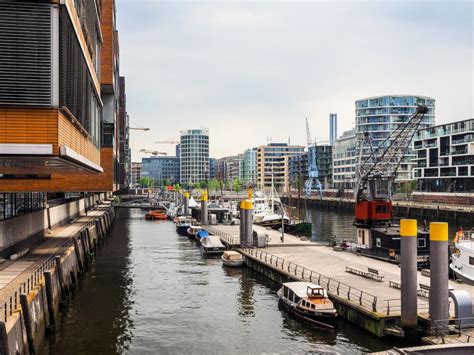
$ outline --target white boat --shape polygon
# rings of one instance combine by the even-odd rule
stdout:
[[[275,203],[279,204],[279,208],[281,208],[281,203],[278,198],[275,198],[272,193],[270,200],[269,200],[262,191],[255,191],[252,199],[253,209],[253,217],[254,223],[259,225],[266,226],[270,226],[281,225],[282,221],[282,217],[281,210],[279,214],[275,212]],[[284,224],[287,224],[291,221],[285,212],[283,216]]]
[[[231,267],[239,267],[243,265],[244,261],[243,255],[237,252],[233,251],[225,251],[222,256],[221,258],[223,262],[223,265]]]
[[[474,285],[474,235],[473,231],[468,232],[466,233],[461,230],[457,232],[453,242],[454,242],[456,248],[456,252],[451,256],[451,260],[450,269],[455,273],[456,277],[461,280],[465,283],[470,285]]]
[[[277,292],[279,299],[279,305],[284,308],[292,315],[294,315],[300,319],[311,323],[319,327],[331,329],[333,328],[332,324],[334,323],[337,316],[337,312],[332,302],[328,297],[326,290],[321,286],[308,282],[288,282],[283,284],[281,288]]]
[[[188,229],[187,230],[187,235],[190,237],[197,238],[197,233],[203,229],[201,226],[190,225]]]
[[[201,245],[202,250],[203,254],[209,255],[212,254],[220,254],[224,252],[225,251],[225,247],[220,240],[219,236],[209,235],[207,232],[207,235],[202,235],[200,239]]]
[[[181,216],[175,218],[176,228],[178,234],[182,236],[186,236],[188,230],[191,225],[191,219],[187,217],[183,216]]]

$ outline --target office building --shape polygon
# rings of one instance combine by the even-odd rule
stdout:
[[[301,155],[304,151],[304,146],[289,145],[286,143],[270,143],[265,146],[261,146],[257,148],[257,187],[266,190],[271,190],[272,182],[273,179],[273,184],[276,190],[281,192],[285,190],[286,185],[285,178],[285,157],[290,156]]]
[[[415,160],[417,163],[415,170],[415,177],[418,181],[418,188],[420,191],[433,192],[470,192],[474,191],[474,119],[460,121],[436,126],[419,130],[416,135],[414,141],[414,150],[416,154]]]
[[[181,131],[180,144],[180,182],[183,184],[199,183],[208,180],[210,171],[209,162],[209,129],[190,129]]]
[[[179,182],[180,170],[180,161],[178,157],[168,156],[152,156],[154,157],[142,158],[141,167],[141,171],[140,178],[147,178],[154,182],[153,186],[154,185],[160,185],[165,183],[168,184],[174,184]]]
[[[66,1],[19,1],[8,0],[0,2],[0,56],[9,60],[0,61],[0,169],[2,191],[73,192],[115,191],[117,187],[117,116],[119,91],[118,82],[118,35],[115,22],[115,4],[114,0]]]
[[[141,173],[141,169],[142,163],[138,162],[132,162],[131,165],[131,186],[132,188],[136,188],[140,186]]]
[[[329,116],[329,145],[333,145],[337,138],[337,113],[330,113]]]
[[[209,161],[209,165],[210,169],[209,176],[210,179],[216,179],[217,177],[217,159],[213,158],[210,158]]]

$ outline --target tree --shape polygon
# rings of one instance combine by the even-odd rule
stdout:
[[[146,187],[146,188],[150,187],[152,182],[150,178],[148,177],[142,177],[140,180],[140,184],[142,187]]]
[[[241,187],[241,183],[240,179],[236,178],[233,182],[233,190],[238,193],[239,191],[240,193]]]
[[[417,186],[417,181],[415,180],[411,180],[413,181],[407,181],[403,183],[400,190],[402,194],[403,193],[406,194],[407,199],[409,199],[411,196],[412,192],[416,190]]]

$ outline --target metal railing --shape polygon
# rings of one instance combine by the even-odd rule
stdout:
[[[240,237],[234,236],[232,235],[222,231],[216,228],[208,226],[204,227],[210,234],[215,235],[221,238],[227,243],[231,245],[239,245],[240,243]]]
[[[241,250],[245,253],[272,266],[293,276],[297,279],[316,283],[325,288],[328,293],[348,301],[367,310],[374,312],[382,312],[387,315],[399,314],[400,310],[400,300],[387,300],[386,304],[379,302],[377,296],[371,294],[357,288],[321,274],[292,262],[286,260],[282,258],[264,251],[252,248],[242,248]]]
[[[83,226],[74,236],[67,239],[64,243],[60,245],[56,253],[52,254],[35,269],[19,286],[17,290],[13,291],[7,296],[0,301],[0,320],[6,323],[13,313],[21,308],[20,303],[20,294],[27,294],[39,285],[43,283],[44,272],[55,268],[55,257],[64,255],[68,249],[74,245],[74,240],[82,231],[95,225],[95,221],[92,221]]]
[[[463,330],[468,327],[474,328],[474,317],[468,317],[466,318],[453,318],[435,321],[433,326],[431,328],[432,332],[437,338],[441,338],[444,345],[445,341],[445,336],[452,334],[458,335],[458,341],[464,343],[469,343],[474,342],[474,337],[472,333],[467,333]]]

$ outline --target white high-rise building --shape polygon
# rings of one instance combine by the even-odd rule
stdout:
[[[334,143],[337,139],[337,113],[330,113],[329,116],[329,145],[334,145]]]
[[[209,131],[206,127],[199,129],[190,129],[181,131],[180,144],[180,180],[181,184],[197,183],[208,180],[210,172],[209,159]]]

